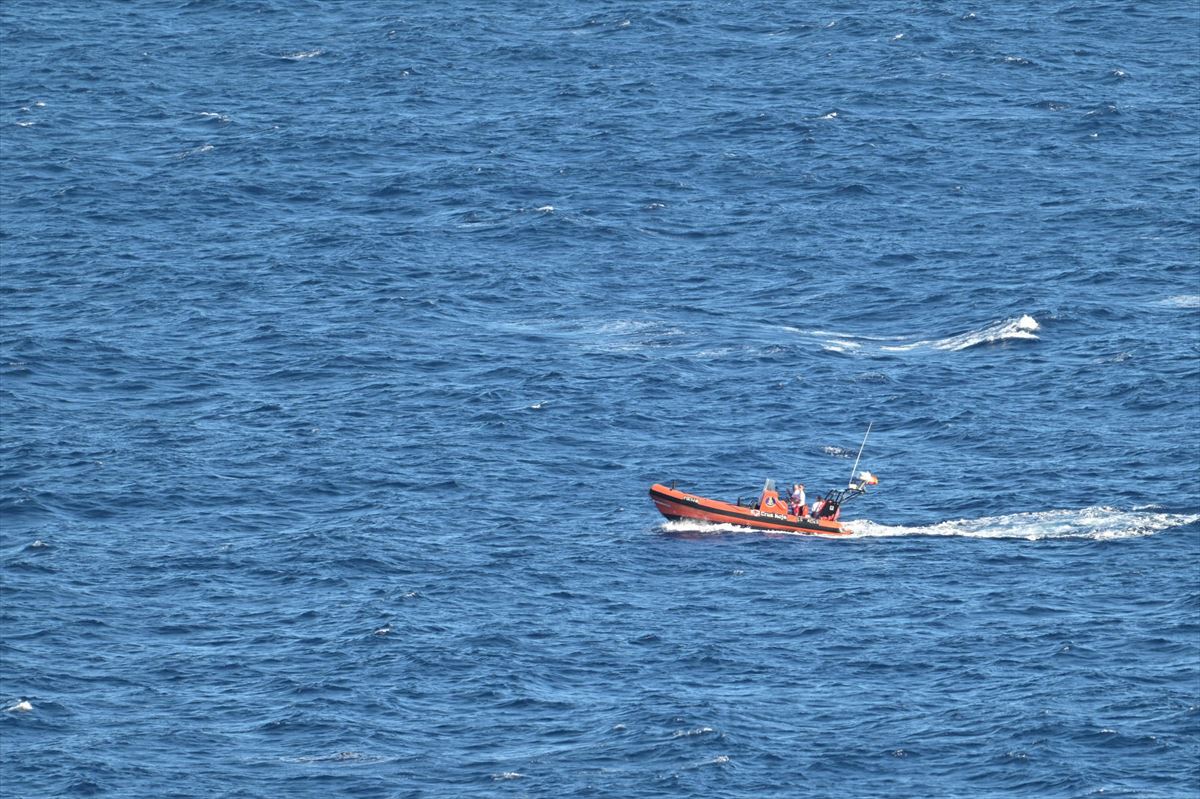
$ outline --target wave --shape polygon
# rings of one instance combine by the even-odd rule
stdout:
[[[933,342],[933,346],[939,349],[954,350],[962,350],[979,345],[1007,340],[1039,340],[1035,332],[1040,329],[1039,323],[1030,315],[1023,315],[1018,318],[997,322],[979,330]]]
[[[858,342],[842,339],[844,340],[835,340],[826,342],[823,346],[824,350],[829,352],[842,353],[848,352],[860,349],[862,345]]]
[[[1188,295],[1181,295],[1173,296],[1161,301],[1161,304],[1173,307],[1188,309],[1195,309],[1200,308],[1200,295],[1192,294]]]
[[[291,61],[299,61],[319,56],[325,52],[321,49],[315,49],[308,51],[303,51],[281,55],[280,58]]]
[[[206,143],[194,148],[183,151],[174,156],[178,159],[182,159],[190,157],[194,155],[203,154],[213,150],[214,146]]]
[[[917,339],[901,336],[869,336],[823,330],[806,330],[784,325],[783,330],[804,336],[823,340],[822,345],[826,351],[838,353],[879,351],[886,352],[905,352],[925,347],[949,351],[959,351],[982,345],[1012,340],[1038,340],[1037,331],[1042,328],[1035,318],[1027,314],[1021,316],[994,321],[978,329],[940,339]]]
[[[392,761],[396,758],[388,756],[375,756],[353,751],[345,751],[327,755],[306,755],[281,758],[282,762],[298,764],[345,763],[352,762],[366,764],[379,764]]]
[[[857,537],[946,536],[976,538],[1003,538],[1033,540],[1060,539],[1080,539],[1107,540],[1146,536],[1196,522],[1200,515],[1174,514],[1141,510],[1122,511],[1105,505],[1078,510],[1055,510],[1027,512],[974,519],[960,519],[913,527],[884,525],[865,520],[850,521],[845,524]]]
[[[925,346],[951,351],[960,351],[981,345],[1010,340],[1039,340],[1036,331],[1040,329],[1040,325],[1031,315],[1022,316],[994,322],[980,329],[942,339],[918,341],[902,345],[882,346],[881,349],[887,351],[906,351]]]
[[[854,456],[855,450],[840,447],[832,445],[826,445],[821,448],[821,451],[825,454],[835,457],[848,459]]]

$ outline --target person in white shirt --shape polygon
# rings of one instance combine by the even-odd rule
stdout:
[[[802,517],[807,514],[806,498],[803,484],[794,484],[790,498],[791,514]]]

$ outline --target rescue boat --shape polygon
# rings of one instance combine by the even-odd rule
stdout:
[[[841,506],[858,495],[866,493],[866,486],[876,484],[875,476],[865,472],[858,482],[851,481],[850,487],[833,489],[816,500],[813,507],[791,506],[776,492],[774,480],[768,480],[761,493],[746,500],[739,496],[736,504],[680,490],[673,481],[668,487],[657,482],[650,486],[650,497],[661,513],[672,521],[690,520],[718,524],[733,524],[758,530],[772,530],[803,535],[851,535],[852,531],[840,522]]]

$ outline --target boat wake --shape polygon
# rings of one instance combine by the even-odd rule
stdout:
[[[687,536],[717,535],[727,533],[770,533],[774,535],[774,531],[767,531],[726,523],[714,523],[695,520],[675,520],[664,522],[659,528],[663,533]]]
[[[658,527],[659,531],[666,536],[689,539],[736,534],[752,534],[756,536],[772,538],[779,537],[791,537],[811,539],[838,539],[845,540],[856,536],[836,535],[825,535],[793,530],[779,530],[755,528],[727,523],[714,523],[697,520],[676,520],[665,522]]]
[[[854,532],[854,538],[916,536],[949,536],[975,538],[1023,539],[1027,540],[1074,539],[1108,540],[1146,536],[1199,521],[1200,515],[1174,514],[1141,510],[1120,510],[1109,507],[1100,506],[1077,510],[1054,510],[1011,514],[973,519],[957,519],[924,526],[892,526],[861,520],[847,522],[846,526]]]
[[[1099,506],[1080,510],[1055,510],[1020,513],[974,519],[957,519],[924,526],[897,526],[880,524],[867,520],[848,521],[844,525],[854,533],[850,539],[919,536],[942,536],[971,538],[1041,540],[1109,540],[1147,536],[1200,521],[1200,514],[1174,514],[1143,510],[1120,510],[1109,507]],[[698,521],[670,521],[660,525],[661,532],[682,536],[700,536],[739,533],[794,536],[808,538],[812,535],[785,531],[766,531],[730,524],[715,524]]]

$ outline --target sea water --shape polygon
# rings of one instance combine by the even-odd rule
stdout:
[[[8,0],[0,8],[0,302],[0,591],[0,790],[5,796],[1188,797],[1200,790],[1200,14],[1191,0],[1023,3],[410,3],[195,0],[89,5]],[[881,482],[843,512],[856,535],[840,541],[664,522],[645,493],[658,480],[723,500],[752,495],[768,477],[817,491],[844,486],[869,422],[862,462]]]

